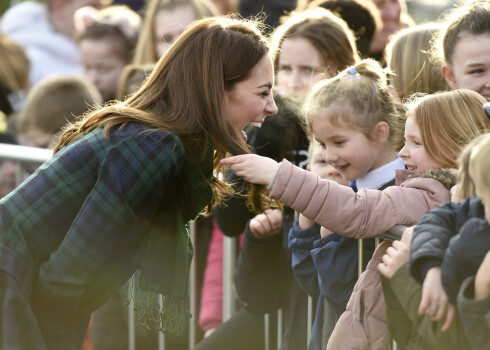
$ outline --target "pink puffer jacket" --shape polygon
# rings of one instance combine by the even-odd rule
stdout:
[[[396,186],[389,187],[382,191],[363,189],[356,193],[351,188],[339,185],[335,181],[322,180],[316,175],[296,167],[284,159],[270,187],[270,197],[278,200],[332,231],[345,236],[355,238],[367,238],[377,236],[397,224],[411,226],[416,224],[424,212],[450,201],[450,189],[454,182],[454,172],[444,169],[435,170],[423,177],[413,171],[400,169],[396,171]],[[364,273],[360,276],[348,303],[346,312],[341,316],[327,345],[327,350],[348,349],[391,349],[391,338],[386,324],[385,307],[377,266],[391,242],[385,241],[376,250]]]

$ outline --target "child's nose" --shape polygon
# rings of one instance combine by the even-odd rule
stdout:
[[[399,152],[399,156],[402,158],[407,158],[409,157],[409,153],[407,148],[405,144]]]

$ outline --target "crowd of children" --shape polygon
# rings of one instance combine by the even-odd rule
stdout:
[[[214,175],[207,179],[215,194],[212,200],[205,181],[188,188],[204,194],[210,209],[196,221],[197,296],[201,305],[194,316],[201,328],[191,341],[173,331],[166,341],[171,350],[263,349],[272,347],[284,350],[391,349],[396,342],[399,349],[482,349],[490,347],[490,88],[490,3],[485,0],[470,0],[425,23],[414,24],[404,0],[299,0],[292,4],[267,3],[253,20],[253,29],[233,13],[246,14],[251,5],[247,1],[175,0],[147,0],[143,8],[133,9],[116,0],[111,4],[98,0],[47,0],[46,4],[29,1],[10,7],[0,19],[0,142],[55,150],[55,158],[63,159],[66,148],[80,149],[100,129],[122,138],[146,134],[136,123],[173,133],[183,144],[159,140],[175,158],[186,152],[185,167],[197,160],[199,170],[210,172],[203,164],[214,157]],[[103,300],[82,300],[91,317],[84,349],[112,350],[128,348],[127,289],[121,278],[132,275],[122,270],[116,284],[106,288]],[[7,224],[14,202],[40,182],[46,187],[58,163],[43,165],[41,173],[27,166],[29,179],[17,188],[14,163],[0,159],[0,226]],[[37,317],[47,347],[82,341],[86,319],[79,318],[62,336],[64,313],[55,317],[33,300],[30,322]],[[239,311],[226,321],[222,318],[223,236],[239,237],[234,285]],[[154,223],[143,225],[145,204],[128,210],[123,222],[140,221],[156,244],[138,259],[155,277],[161,263],[188,265],[189,251],[180,246],[175,258],[157,257],[163,241],[156,239]],[[0,262],[9,259],[12,249],[39,251],[33,260],[49,258],[48,245],[24,231],[21,238],[39,245],[28,249],[11,237],[12,225],[0,243]],[[9,331],[5,316],[17,311],[4,302],[29,284],[15,285],[6,275],[15,273],[0,265],[0,277],[8,287],[1,291],[0,335]],[[51,287],[63,296],[63,290],[43,275],[45,287],[33,284],[33,296],[54,302]],[[135,332],[140,348],[156,348],[158,326]],[[153,213],[163,212],[162,201],[176,192],[155,185]],[[178,281],[167,290],[188,293],[186,279],[164,268],[166,281]],[[15,332],[0,341],[0,346],[23,349],[31,343]],[[265,332],[264,314],[283,319],[273,342]],[[408,227],[398,241],[377,237],[397,225]],[[86,168],[78,158],[78,169],[56,184],[56,200],[62,201],[61,185]],[[125,203],[127,195],[141,196],[129,187],[118,198],[120,187],[110,193],[115,203]],[[72,195],[88,183],[88,177],[69,187]],[[129,251],[109,250],[107,254],[117,260]],[[41,232],[48,232],[50,226],[35,216]],[[62,211],[75,209],[80,197]],[[39,213],[53,213],[53,208],[39,208]],[[104,161],[94,158],[85,162],[89,165]],[[117,184],[117,173],[106,174]],[[184,183],[196,179],[185,173]],[[143,157],[153,167],[155,158]],[[110,216],[110,204],[101,211]],[[92,276],[97,284],[104,275]]]

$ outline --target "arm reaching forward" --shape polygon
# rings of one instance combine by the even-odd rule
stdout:
[[[226,158],[221,160],[221,164],[229,165],[236,175],[244,178],[248,182],[256,184],[260,184],[267,185],[271,182],[275,175],[279,166],[277,162],[271,158],[259,156],[254,154],[245,154]]]

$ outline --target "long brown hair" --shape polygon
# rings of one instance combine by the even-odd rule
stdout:
[[[228,152],[235,155],[249,153],[247,144],[222,115],[223,98],[225,91],[231,91],[235,84],[248,78],[252,69],[268,52],[268,44],[255,22],[229,17],[215,17],[200,20],[191,25],[176,41],[165,55],[160,58],[151,74],[139,90],[126,101],[107,106],[90,114],[66,130],[56,148],[55,152],[96,128],[103,127],[105,135],[108,139],[111,128],[133,122],[144,124],[151,128],[169,131],[179,137],[183,144],[187,155],[198,152],[203,158],[210,146],[215,148],[215,173],[220,171],[219,162]],[[216,196],[208,209],[221,202],[221,195],[228,191],[229,187],[214,176],[212,183]],[[264,186],[252,186],[250,201],[255,210],[263,210],[261,202]]]

